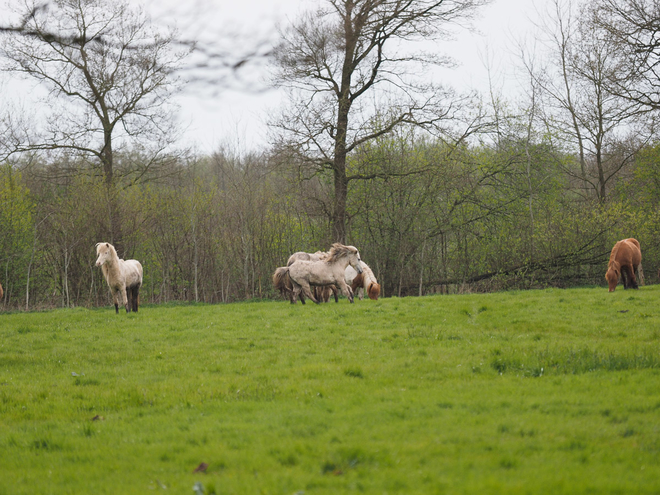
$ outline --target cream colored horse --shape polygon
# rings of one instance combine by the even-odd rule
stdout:
[[[127,313],[131,311],[138,312],[138,295],[143,279],[143,272],[142,265],[136,260],[124,260],[119,258],[115,249],[110,243],[96,243],[96,249],[98,257],[96,261],[96,266],[101,268],[106,281],[112,293],[115,307],[117,314],[120,301],[123,306],[124,304]]]
[[[352,291],[345,282],[345,268],[350,265],[360,274],[362,270],[359,252],[356,247],[335,243],[330,250],[326,259],[317,261],[308,261],[302,260],[294,261],[287,269],[287,274],[291,281],[292,287],[292,304],[300,295],[301,303],[305,303],[304,298],[306,297],[318,304],[319,300],[313,295],[311,286],[328,286],[333,285],[338,286],[353,304],[353,296]]]

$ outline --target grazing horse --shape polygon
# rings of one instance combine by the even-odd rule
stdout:
[[[640,274],[642,269],[641,262],[642,257],[639,242],[633,238],[629,238],[617,242],[612,249],[607,271],[605,277],[608,282],[610,292],[614,292],[620,278],[624,285],[624,289],[632,288],[637,289],[638,285],[636,274],[641,278]]]
[[[127,313],[131,311],[138,312],[138,298],[139,290],[142,284],[143,276],[143,272],[142,265],[136,260],[124,260],[119,258],[115,249],[110,243],[97,243],[96,246],[98,257],[96,261],[96,266],[100,267],[113,296],[116,313],[120,312],[118,309],[120,301],[123,306],[124,304]]]
[[[346,246],[335,242],[324,260],[314,261],[297,260],[293,262],[290,266],[277,269],[273,277],[276,287],[290,283],[292,288],[291,304],[295,303],[299,294],[302,304],[307,297],[318,304],[319,301],[312,292],[311,286],[329,286],[338,285],[352,304],[353,300],[352,290],[347,286],[344,277],[345,268],[349,265],[353,266],[359,273],[362,271],[358,249],[353,246]]]
[[[363,292],[365,292],[371,300],[377,300],[380,294],[380,287],[373,272],[366,263],[362,262],[361,264],[363,271],[362,273],[358,273],[350,266],[347,267],[345,273],[345,277],[347,284],[349,284],[354,292],[358,291],[359,300],[363,300]]]

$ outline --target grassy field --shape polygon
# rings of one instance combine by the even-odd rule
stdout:
[[[506,292],[491,294],[392,299],[292,306],[285,301],[206,306],[146,306],[137,314],[114,314],[114,308],[65,310],[0,315],[0,494],[140,494],[156,492],[192,494],[195,483],[205,494],[470,493],[660,493],[660,285],[637,290],[608,293],[606,288]],[[192,472],[202,463],[209,464],[204,472]]]

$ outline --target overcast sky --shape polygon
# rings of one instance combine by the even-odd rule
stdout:
[[[495,85],[501,87],[506,95],[514,96],[520,89],[515,77],[513,54],[516,39],[521,39],[531,30],[539,8],[543,9],[550,0],[492,0],[491,4],[481,9],[473,24],[477,32],[460,29],[456,31],[456,40],[440,44],[440,49],[455,58],[459,67],[443,73],[444,83],[452,86],[459,90],[476,89],[484,92],[488,90],[486,59],[490,59],[491,72],[495,77]],[[267,130],[263,122],[269,113],[277,111],[281,97],[277,91],[262,92],[222,90],[212,95],[198,87],[193,87],[178,99],[181,106],[182,121],[188,125],[186,133],[187,139],[195,142],[200,151],[211,151],[221,144],[253,149],[267,143]],[[225,0],[207,0],[197,2],[193,8],[205,12],[206,25],[195,27],[197,32],[217,33],[219,29],[223,32],[249,33],[259,36],[274,32],[276,23],[286,23],[287,19],[295,18],[300,12],[314,4],[314,0],[242,0],[238,2]],[[177,13],[179,20],[186,17]]]
[[[241,71],[242,80],[232,82],[233,89],[227,89],[226,83],[192,84],[176,99],[181,108],[181,121],[185,128],[184,140],[203,152],[210,152],[222,145],[229,145],[241,149],[257,149],[267,144],[267,129],[264,122],[269,113],[276,112],[281,103],[281,93],[276,91],[254,91],[264,74],[256,70]],[[501,87],[507,96],[514,96],[520,89],[515,77],[513,54],[516,39],[521,39],[533,28],[530,19],[536,18],[538,8],[543,9],[552,0],[492,0],[491,4],[481,9],[473,24],[477,32],[460,29],[456,31],[456,40],[441,43],[438,48],[455,59],[459,66],[451,71],[443,71],[441,83],[452,86],[459,91],[473,89],[484,91],[488,90],[486,58],[490,59],[496,86]],[[211,41],[221,38],[231,41],[237,40],[241,48],[245,40],[275,39],[277,23],[284,24],[315,4],[318,0],[194,0],[186,2],[175,0],[144,0],[155,21],[167,24],[176,24],[183,35]],[[4,84],[4,89],[10,89],[11,85]]]

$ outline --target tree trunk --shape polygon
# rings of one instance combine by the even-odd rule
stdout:
[[[346,146],[349,113],[350,109],[349,91],[350,85],[350,76],[347,81],[344,81],[344,87],[338,103],[337,131],[335,139],[333,170],[334,176],[334,200],[332,216],[332,230],[333,242],[339,242],[343,244],[346,242],[346,212],[348,189],[348,181],[346,171],[346,161],[347,157]]]
[[[120,258],[126,258],[125,247],[123,241],[123,234],[121,226],[121,217],[117,190],[114,177],[114,172],[112,138],[112,130],[106,130],[104,134],[104,146],[101,152],[101,158],[105,183],[108,197],[108,230],[107,234],[111,242],[114,246]]]

